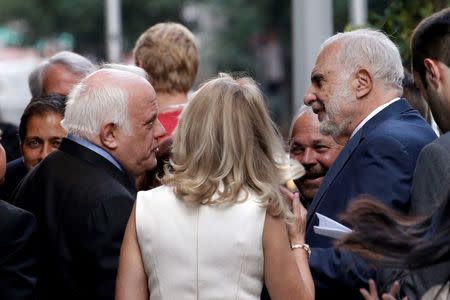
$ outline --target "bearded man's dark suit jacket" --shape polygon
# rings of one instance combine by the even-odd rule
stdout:
[[[436,136],[431,128],[415,109],[414,111],[405,99],[400,99],[385,108],[363,125],[347,143],[334,163],[328,171],[315,197],[308,210],[306,241],[312,248],[312,254],[309,261],[316,288],[316,299],[360,299],[359,288],[365,286],[369,278],[376,276],[362,260],[344,251],[338,251],[333,246],[333,239],[315,234],[313,226],[318,225],[317,212],[339,221],[339,214],[345,211],[347,205],[359,195],[367,194],[380,200],[389,206],[405,212],[409,209],[411,185],[417,158],[423,147],[434,140]]]
[[[33,299],[35,292],[37,279],[36,274],[36,258],[34,254],[32,241],[33,233],[36,228],[36,221],[32,214],[26,211],[16,207],[4,201],[0,200],[0,299],[10,300],[11,299]]]
[[[15,204],[33,213],[38,221],[37,239],[40,244],[37,248],[39,259],[38,299],[113,299],[120,247],[128,219],[134,203],[136,191],[132,180],[104,157],[69,139],[64,139],[58,150],[52,153],[27,175],[13,197]]]

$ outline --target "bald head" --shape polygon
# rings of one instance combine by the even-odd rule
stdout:
[[[104,149],[112,155],[129,175],[134,176],[140,175],[146,170],[152,169],[156,164],[156,157],[155,153],[158,143],[158,139],[166,132],[158,120],[158,106],[156,100],[156,94],[152,86],[147,79],[145,71],[137,67],[121,65],[111,65],[93,73],[81,81],[70,93],[66,108],[65,117],[61,124],[70,134],[89,141]]]
[[[99,88],[105,86],[120,87],[126,89],[133,83],[146,85],[149,88],[154,89],[148,81],[146,72],[142,69],[138,67],[114,64],[109,64],[99,70],[94,72],[85,78],[81,83],[82,84],[91,88]]]
[[[316,114],[308,107],[304,107],[293,121],[291,133],[290,153],[292,157],[301,163],[305,168],[306,174],[295,182],[300,191],[302,196],[308,204],[312,201],[322,181],[328,170],[340,153],[342,146],[337,144],[331,136],[326,136],[320,133],[320,123]]]
[[[129,130],[128,117],[128,112],[129,102],[133,104],[135,94],[141,91],[146,91],[151,97],[155,98],[156,96],[153,88],[146,78],[146,73],[141,69],[133,66],[115,65],[115,67],[106,67],[94,72],[85,78],[78,84],[74,88],[70,94],[67,101],[65,117],[62,123],[64,127],[69,133],[84,139],[90,140],[99,133],[102,124],[109,123],[113,123],[127,131]]]

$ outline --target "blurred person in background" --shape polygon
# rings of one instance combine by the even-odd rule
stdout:
[[[368,253],[394,246],[393,250],[407,250],[402,253],[386,253],[385,255],[394,259],[392,266],[402,269],[415,269],[407,271],[407,276],[403,278],[404,272],[400,272],[396,278],[377,277],[377,284],[382,287],[396,279],[400,280],[402,292],[410,299],[450,299],[450,292],[449,280],[450,276],[449,242],[448,238],[450,231],[449,223],[450,189],[450,54],[448,50],[450,46],[450,8],[446,8],[422,20],[413,31],[411,39],[412,69],[415,83],[430,107],[433,116],[443,135],[423,148],[418,158],[413,180],[411,195],[411,208],[409,212],[411,216],[427,216],[431,224],[426,234],[418,234],[426,227],[426,223],[416,219],[406,222],[403,216],[397,216],[384,208],[380,208],[373,216],[385,218],[386,222],[378,225],[392,224],[392,229],[386,230],[387,234],[402,232],[418,236],[411,236],[399,237],[398,245],[380,244],[378,248],[371,249]],[[447,259],[438,258],[447,251]],[[366,237],[367,241],[372,237],[372,233]],[[421,251],[422,258],[417,251]]]
[[[95,65],[86,58],[78,54],[68,51],[61,51],[40,63],[30,74],[28,80],[30,90],[32,97],[36,97],[51,94],[57,94],[68,95],[73,86],[83,79],[83,78],[97,69]]]
[[[6,169],[5,182],[4,186],[0,188],[0,197],[9,202],[12,193],[29,171],[52,152],[58,148],[61,141],[67,134],[61,125],[61,121],[64,117],[64,113],[66,97],[61,95],[50,95],[48,96],[38,97],[32,98],[30,102],[25,109],[20,119],[19,130],[19,138],[22,157],[14,160],[8,163]]]
[[[206,82],[194,95],[180,116],[179,124],[174,133],[174,141],[170,166],[162,180],[164,185],[154,189],[138,193],[137,200],[127,227],[121,252],[117,286],[117,299],[211,299],[259,299],[264,281],[272,299],[314,299],[314,288],[308,265],[309,248],[304,243],[304,232],[306,212],[296,197],[293,203],[294,208],[303,218],[296,230],[294,239],[289,241],[284,217],[288,218],[291,214],[279,187],[290,176],[284,167],[286,156],[279,136],[265,106],[263,95],[254,81],[249,78],[234,79],[228,75],[223,75]]]
[[[136,194],[134,177],[155,166],[158,138],[164,135],[164,129],[158,120],[158,108],[155,92],[142,69],[132,66],[108,66],[89,75],[76,85],[69,96],[62,125],[69,135],[61,143],[60,147],[35,167],[24,179],[15,193],[12,202],[34,214],[38,222],[37,237],[39,244],[35,251],[38,256],[38,299],[114,299],[114,291],[120,248],[126,225],[132,209]]]
[[[11,299],[18,300],[35,299],[36,286],[37,280],[36,275],[36,259],[31,242],[33,234],[36,228],[36,221],[32,214],[16,207],[0,199],[0,299],[10,300]],[[6,161],[5,152],[3,147],[0,143],[0,187],[3,181],[6,167]]]
[[[9,201],[13,192],[25,175],[35,166],[52,152],[58,148],[62,140],[67,134],[60,124],[64,116],[66,96],[54,94],[48,96],[36,97],[32,99],[25,109],[21,117],[19,128],[19,134],[20,146],[22,157],[8,163],[7,166],[4,186],[0,188],[0,198]]]
[[[415,172],[412,191],[411,214],[421,214],[431,212],[443,202],[449,201],[450,197],[450,54],[448,50],[450,46],[450,7],[423,19],[415,29],[411,38],[412,67],[415,83],[428,103],[437,124],[443,135],[438,139],[424,148],[420,155]]]
[[[405,76],[402,82],[403,90],[403,97],[408,100],[412,107],[419,111],[419,112],[428,123],[431,124],[432,118],[431,112],[427,103],[420,90],[416,86],[413,78],[411,73],[406,69],[404,69],[404,74]]]
[[[9,162],[18,158],[21,156],[19,142],[17,135],[18,127],[12,123],[6,122],[2,120],[0,114],[0,130],[2,137],[2,141],[4,149],[6,153],[6,161]]]
[[[305,175],[294,181],[300,192],[300,198],[304,206],[308,208],[318,190],[321,183],[327,172],[339,154],[343,146],[336,143],[332,137],[324,135],[320,133],[320,123],[316,114],[312,111],[311,107],[303,106],[293,121],[291,126],[289,144],[289,149],[291,157],[301,163],[305,169]]]
[[[140,177],[138,184],[140,190],[159,185],[159,181],[155,175],[162,175],[162,168],[164,161],[168,159],[171,141],[170,137],[178,122],[178,117],[187,100],[188,93],[194,84],[198,70],[199,60],[199,52],[194,35],[189,29],[178,23],[166,22],[154,25],[149,28],[140,36],[136,42],[133,52],[135,64],[143,69],[148,73],[151,82],[156,92],[160,111],[159,118],[166,131],[165,135],[160,141],[159,151],[158,155],[159,159],[159,167],[145,176]]]
[[[29,74],[28,81],[29,87],[32,97],[37,97],[54,94],[68,95],[74,84],[78,83],[84,77],[94,71],[97,67],[84,57],[75,53],[67,51],[62,51],[43,61]],[[7,154],[7,161],[9,162],[20,157],[19,142],[17,134],[17,127],[11,124],[0,122],[0,130],[3,130],[4,143]]]
[[[61,125],[64,115],[66,100],[66,96],[55,94],[51,95],[33,98],[24,111],[19,126],[19,138],[21,142],[21,148],[24,164],[27,170],[31,170],[35,166],[49,154],[58,148],[62,140],[67,134]]]

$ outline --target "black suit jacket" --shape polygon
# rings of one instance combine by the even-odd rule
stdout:
[[[8,203],[0,200],[0,299],[4,300],[15,299],[33,299],[34,297],[37,279],[36,274],[36,258],[33,251],[32,242],[32,235],[36,227],[36,221],[32,214]]]
[[[136,192],[133,181],[123,172],[102,156],[68,139],[64,139],[59,149],[51,154],[27,175],[13,197],[13,201],[19,206],[35,214],[38,224],[37,236],[38,240],[39,270],[38,295],[39,299],[113,299],[120,247],[127,222],[133,206]]]
[[[28,172],[26,168],[22,157],[21,157],[7,163],[6,167],[5,180],[3,184],[0,188],[0,198],[6,200],[4,201],[10,202],[10,199],[14,191]]]
[[[331,238],[315,234],[313,226],[318,224],[315,212],[320,213],[333,219],[339,220],[339,214],[345,211],[348,204],[361,194],[367,194],[380,200],[389,206],[405,212],[409,209],[410,201],[410,192],[413,174],[417,158],[422,148],[436,138],[435,133],[417,111],[412,109],[405,99],[400,99],[385,108],[368,121],[347,143],[327,173],[313,201],[308,209],[308,220],[305,238],[312,248],[312,254],[309,261],[316,288],[316,299],[356,299],[360,297],[358,289],[366,284],[369,278],[375,276],[363,261],[348,253],[335,249]]]

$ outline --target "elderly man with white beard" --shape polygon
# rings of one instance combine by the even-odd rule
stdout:
[[[359,288],[367,285],[368,279],[374,275],[365,262],[353,255],[336,249],[331,238],[315,234],[313,227],[318,224],[317,212],[336,220],[350,202],[355,201],[358,195],[366,194],[400,211],[407,211],[410,204],[410,192],[412,179],[417,157],[422,148],[436,138],[434,132],[417,111],[412,109],[407,100],[401,98],[402,92],[403,67],[398,49],[388,37],[382,33],[374,30],[362,29],[333,35],[323,43],[311,75],[311,83],[304,100],[305,104],[311,107],[318,116],[321,132],[330,135],[341,144],[346,142],[345,146],[327,173],[308,210],[308,219],[306,239],[312,250],[310,265],[316,288],[316,299],[360,299]]]

